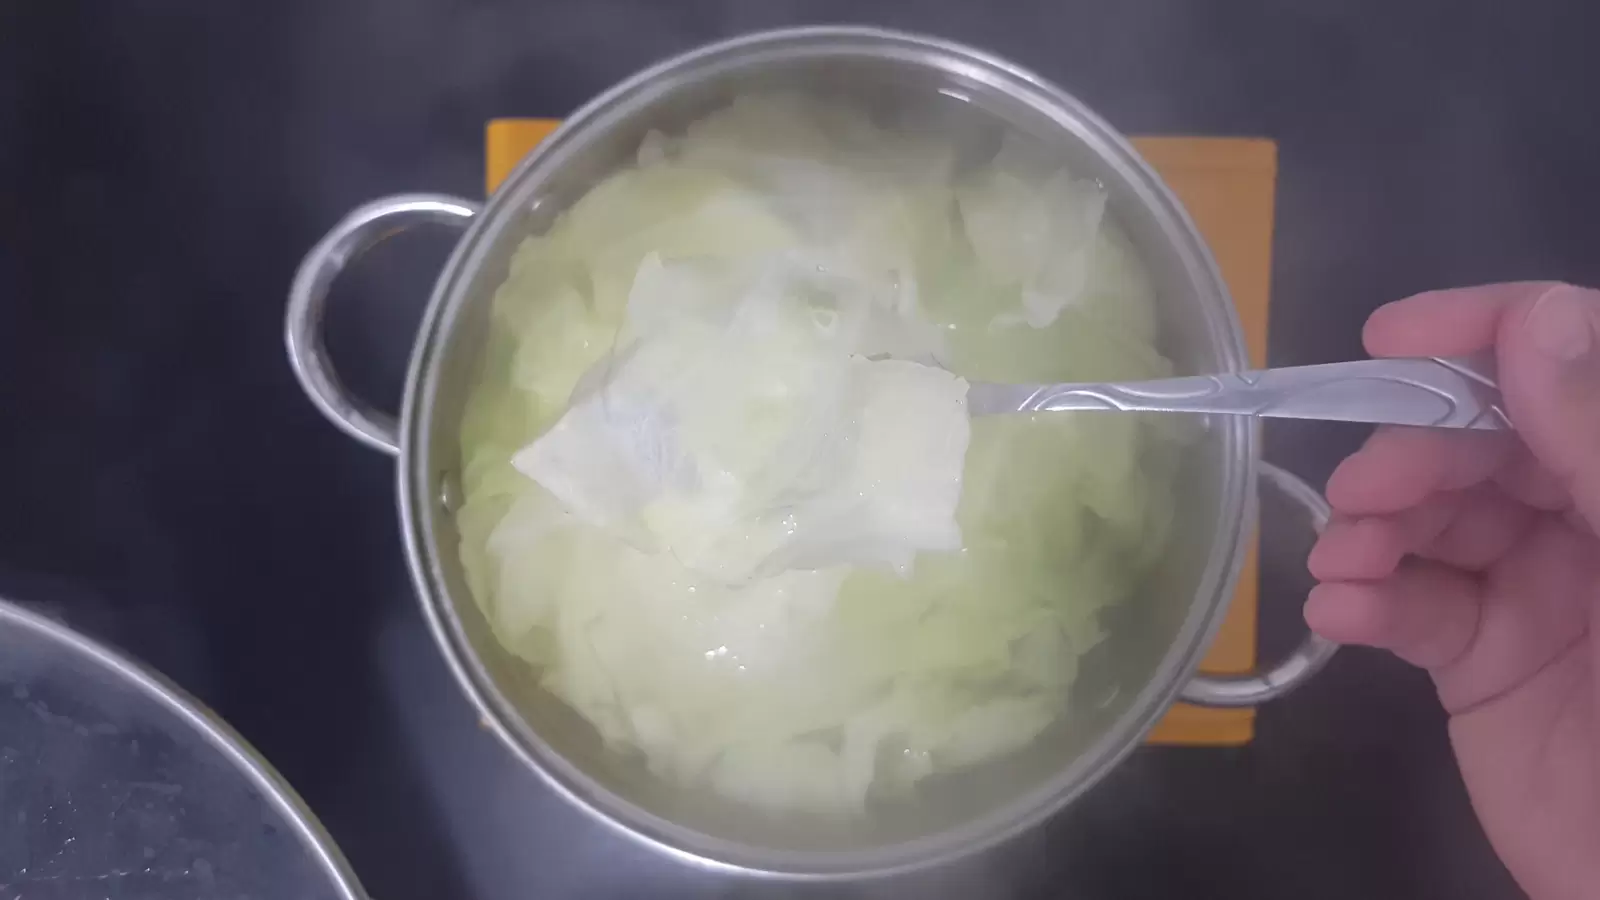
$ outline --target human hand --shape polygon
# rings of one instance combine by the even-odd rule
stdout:
[[[1367,322],[1363,340],[1373,356],[1458,356],[1493,348],[1498,358],[1500,388],[1517,434],[1382,428],[1331,476],[1326,495],[1336,514],[1311,554],[1309,568],[1320,583],[1306,604],[1305,617],[1313,629],[1333,641],[1381,647],[1428,671],[1449,714],[1452,744],[1476,811],[1492,843],[1518,881],[1534,900],[1573,900],[1600,896],[1600,539],[1600,292],[1544,282],[1500,285],[1423,294],[1382,307]]]

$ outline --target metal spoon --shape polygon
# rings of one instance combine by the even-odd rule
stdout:
[[[971,383],[968,396],[969,414],[975,416],[1006,413],[1087,410],[1153,411],[1241,415],[1500,431],[1513,427],[1503,408],[1492,357],[1484,357],[1382,359],[1120,383],[1014,384]]]

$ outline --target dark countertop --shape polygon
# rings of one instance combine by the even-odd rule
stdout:
[[[475,721],[427,636],[407,580],[394,518],[392,462],[339,435],[303,399],[285,364],[279,335],[285,289],[298,256],[349,206],[398,190],[480,191],[482,122],[495,115],[559,115],[640,65],[720,35],[785,23],[855,20],[935,32],[995,50],[1058,81],[1127,132],[1267,135],[1281,145],[1271,361],[1309,364],[1358,354],[1358,323],[1378,303],[1424,288],[1535,276],[1600,283],[1600,56],[1591,48],[1600,20],[1592,4],[1279,0],[1124,0],[1118,3],[802,2],[798,0],[292,0],[255,4],[55,1],[5,4],[0,20],[0,594],[49,607],[161,668],[221,713],[280,769],[322,818],[377,898],[731,896],[750,888],[687,874],[600,830],[541,787]],[[1312,687],[1262,713],[1256,743],[1240,750],[1143,750],[1069,815],[984,863],[955,873],[954,897],[1495,898],[1516,895],[1472,819],[1426,679],[1381,654],[1344,652]],[[342,282],[330,320],[332,350],[357,390],[393,404],[425,289],[448,246],[424,234],[388,244]],[[1320,483],[1361,431],[1303,424],[1269,429],[1268,456]],[[1294,634],[1293,596],[1267,580],[1269,646]]]

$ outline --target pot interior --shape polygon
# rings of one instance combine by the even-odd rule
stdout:
[[[458,431],[464,398],[476,377],[489,304],[520,239],[540,232],[599,179],[634,160],[640,141],[651,128],[671,132],[742,95],[767,89],[818,93],[896,115],[908,112],[975,142],[994,141],[1008,128],[1048,143],[1078,175],[1097,178],[1109,192],[1108,214],[1125,232],[1152,277],[1158,298],[1161,349],[1181,374],[1239,369],[1243,350],[1229,302],[1187,220],[1123,143],[1069,99],[1011,70],[957,48],[861,32],[815,33],[802,37],[724,45],[625,85],[591,105],[511,177],[442,278],[413,378],[406,461],[420,577],[472,693],[505,728],[515,746],[569,792],[613,822],[680,851],[739,867],[824,876],[911,865],[983,846],[1043,815],[1095,778],[1154,722],[1202,651],[1235,572],[1252,437],[1240,422],[1207,422],[1184,452],[1176,488],[1177,525],[1161,563],[1142,591],[1101,615],[1108,636],[1083,662],[1070,711],[1025,750],[992,764],[924,781],[913,799],[875,805],[864,819],[769,818],[698,791],[677,789],[651,777],[639,761],[607,752],[583,718],[540,688],[534,670],[501,648],[463,581],[450,502],[459,465]]]

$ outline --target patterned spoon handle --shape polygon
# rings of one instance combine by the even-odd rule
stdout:
[[[1433,427],[1496,430],[1511,428],[1497,386],[1492,358],[1475,357],[1382,359],[1122,383],[1034,385],[972,384],[968,395],[969,413],[975,416],[1005,413],[1089,410],[1156,411],[1224,414]]]

